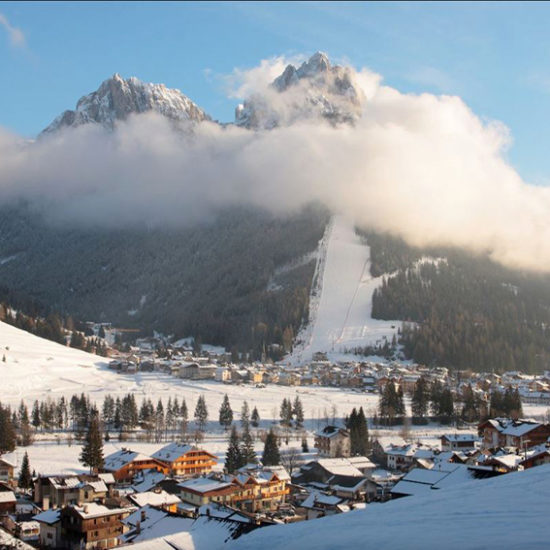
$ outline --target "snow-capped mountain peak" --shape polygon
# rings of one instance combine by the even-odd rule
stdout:
[[[321,52],[317,52],[297,68],[291,64],[287,65],[282,74],[273,81],[268,91],[264,94],[258,94],[248,99],[236,108],[236,124],[247,128],[264,129],[290,124],[298,120],[319,118],[327,120],[334,124],[343,123],[353,123],[360,117],[365,99],[363,92],[355,80],[354,74],[350,68],[331,64],[327,55]]]
[[[211,118],[191,100],[177,89],[169,89],[163,84],[144,83],[135,77],[123,79],[120,74],[116,73],[111,77],[104,81],[97,90],[80,98],[74,110],[68,110],[59,115],[42,133],[47,134],[69,126],[73,127],[89,123],[97,123],[108,129],[112,129],[116,121],[126,119],[130,114],[151,111],[157,112],[174,121],[185,121],[200,122]]]

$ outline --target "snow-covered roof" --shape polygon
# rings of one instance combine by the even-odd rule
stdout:
[[[190,530],[194,520],[188,518],[169,515],[167,512],[153,508],[148,505],[138,510],[126,518],[123,522],[134,529],[127,533],[122,537],[125,542],[131,541],[138,542],[163,537],[176,533]],[[139,533],[135,529],[139,522]]]
[[[100,481],[84,481],[79,485],[82,487],[91,487],[95,493],[100,493],[109,491],[104,481],[102,480],[98,480]]]
[[[0,464],[3,463],[10,467],[11,467],[15,468],[16,466],[17,465],[11,462],[11,461],[4,457],[0,456]]]
[[[16,498],[14,493],[11,491],[1,491],[0,494],[0,503],[5,503],[16,502]]]
[[[405,446],[406,444],[405,440],[401,437],[396,435],[397,436],[387,436],[377,437],[376,440],[385,452],[387,448],[394,446],[400,447],[398,446]]]
[[[190,451],[197,449],[190,445],[185,444],[178,442],[172,442],[155,452],[152,457],[162,461],[171,463]]]
[[[445,434],[441,436],[443,440],[443,438],[450,442],[475,442],[480,439],[474,434]]]
[[[190,479],[179,483],[178,486],[185,490],[187,489],[195,492],[202,493],[206,493],[212,491],[217,491],[222,490],[231,486],[232,484],[229,482],[221,481],[211,478],[203,477],[199,477],[201,478]]]
[[[315,434],[316,437],[332,438],[340,435],[347,436],[350,434],[345,428],[329,425],[318,431]]]
[[[166,478],[166,477],[163,473],[153,469],[149,469],[140,471],[134,478],[134,483],[131,488],[136,492],[145,492],[150,490],[155,487],[158,483]]]
[[[129,509],[119,508],[108,508],[105,506],[95,503],[87,503],[80,506],[73,505],[72,508],[84,519],[88,519],[105,516],[129,512]]]
[[[80,479],[77,476],[71,477],[50,476],[48,479],[53,487],[57,489],[68,489],[66,488],[72,489],[77,488],[81,483]]]
[[[156,506],[168,506],[180,503],[182,501],[175,495],[170,494],[163,490],[159,492],[147,492],[137,493],[128,496],[132,501],[140,507],[147,505]]]
[[[107,484],[113,484],[115,483],[115,479],[112,473],[100,473],[96,476]]]
[[[53,524],[60,520],[61,509],[51,509],[42,512],[38,514],[33,517],[36,521],[41,522],[48,524]]]
[[[410,444],[403,446],[390,446],[385,449],[385,453],[392,456],[414,456],[417,449],[414,444]]]
[[[437,464],[431,469],[415,468],[408,472],[392,489],[392,493],[410,495],[415,495],[424,493],[430,490],[448,488],[448,487],[473,480],[472,472],[465,465],[459,464]]]
[[[354,457],[350,457],[347,459],[351,465],[359,469],[373,469],[376,467],[375,464],[366,457],[362,456],[358,456]]]
[[[358,477],[363,477],[363,473],[350,463],[348,459],[344,458],[327,458],[323,459],[318,459],[317,461],[320,466],[333,475],[347,476]]]
[[[306,508],[314,508],[320,506],[335,506],[344,502],[344,499],[318,491],[314,490],[308,496],[301,505],[301,507]]]
[[[511,436],[520,437],[541,426],[541,423],[526,423],[516,424],[514,423],[509,425],[501,432],[503,435],[507,435]]]
[[[128,449],[122,449],[115,452],[105,458],[104,463],[104,470],[115,471],[120,469],[134,461],[144,461],[149,460],[152,458],[139,452],[132,451]]]

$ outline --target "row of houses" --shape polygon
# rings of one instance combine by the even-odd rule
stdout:
[[[92,474],[38,476],[35,480],[31,501],[22,494],[16,497],[13,486],[6,484],[0,486],[0,521],[2,526],[21,539],[25,538],[44,548],[85,549],[92,548],[110,548],[124,544],[145,542],[147,536],[159,535],[159,528],[152,529],[152,518],[182,529],[202,525],[201,517],[217,514],[215,520],[228,528],[230,535],[236,529],[246,531],[261,525],[273,524],[273,519],[287,504],[290,476],[282,466],[265,467],[255,464],[248,465],[231,474],[212,471],[217,464],[216,456],[199,448],[172,441],[150,456],[125,447],[105,457],[103,469]],[[24,514],[18,509],[23,501],[31,508]],[[13,485],[13,468],[11,464],[6,476]],[[34,530],[23,535],[23,530],[31,525]]]

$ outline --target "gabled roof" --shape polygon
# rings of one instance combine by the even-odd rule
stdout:
[[[150,456],[164,462],[172,463],[181,457],[189,452],[194,450],[198,450],[196,447],[178,442],[172,442],[167,445],[163,447]]]
[[[190,479],[182,482],[177,485],[181,488],[198,494],[202,494],[214,491],[219,491],[230,488],[233,484],[230,482],[217,480],[217,479],[205,477],[199,477],[201,478]]]
[[[84,519],[88,519],[102,517],[116,514],[127,513],[131,512],[134,509],[122,508],[108,508],[105,506],[94,503],[86,503],[81,506],[73,505],[69,506],[68,508],[72,509],[80,516]],[[67,508],[63,509],[64,512]]]
[[[51,510],[44,511],[34,516],[33,519],[39,522],[48,524],[50,525],[60,521],[61,509],[49,509]]]
[[[0,464],[4,464],[8,466],[9,467],[15,468],[16,466],[16,465],[4,457],[0,456]]]
[[[470,481],[474,479],[471,471],[465,465],[459,464],[437,464],[430,470],[419,468],[415,468],[410,471],[392,488],[391,492],[395,494],[410,495],[414,495],[423,494],[438,489],[442,489]]]
[[[349,431],[341,427],[329,425],[315,433],[315,437],[333,438],[334,437],[340,436],[349,437]]]
[[[7,503],[16,502],[16,498],[14,493],[11,491],[4,491],[0,492],[0,503]]]
[[[110,471],[116,471],[135,461],[142,461],[151,460],[151,457],[144,454],[126,449],[122,449],[115,452],[105,458],[104,463],[104,469]]]
[[[326,458],[327,459],[319,459],[316,461],[324,470],[333,475],[356,477],[364,477],[363,473],[359,470],[346,458],[334,458],[330,459]]]
[[[445,439],[450,442],[475,442],[480,439],[474,434],[445,434],[440,437],[443,439]]]
[[[175,495],[170,494],[163,490],[159,492],[145,492],[128,495],[128,498],[140,507],[147,505],[156,506],[168,506],[180,503],[182,501]]]

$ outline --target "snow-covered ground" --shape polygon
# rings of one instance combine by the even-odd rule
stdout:
[[[320,550],[332,550],[356,548],[394,549],[399,548],[426,550],[436,549],[469,550],[489,548],[528,550],[548,548],[550,525],[548,521],[548,495],[550,491],[550,464],[486,480],[476,480],[438,491],[429,491],[427,495],[408,497],[382,504],[367,505],[366,509],[300,523],[263,528],[241,537],[226,547],[237,550],[268,548],[272,550],[285,550],[289,547]]]
[[[386,321],[373,319],[371,315],[373,291],[382,283],[382,277],[371,277],[370,272],[370,249],[356,233],[353,222],[340,215],[333,217],[320,244],[317,273],[312,290],[309,324],[299,335],[297,340],[302,342],[297,344],[294,351],[287,361],[292,364],[299,364],[310,360],[314,352],[327,352],[331,355],[341,355],[343,349],[369,345],[383,344],[385,338],[390,341],[401,325],[401,321]]]
[[[280,405],[284,397],[292,399],[299,395],[307,417],[313,423],[320,422],[336,408],[337,416],[348,415],[352,408],[361,406],[367,411],[374,410],[378,402],[378,397],[347,389],[316,387],[291,387],[268,385],[264,388],[257,388],[252,385],[230,385],[212,381],[195,381],[184,380],[159,372],[141,372],[134,374],[119,374],[107,368],[104,358],[67,347],[35,336],[4,323],[0,323],[0,358],[5,355],[6,361],[0,361],[0,402],[17,406],[22,399],[31,407],[35,399],[42,400],[64,396],[69,399],[73,394],[83,392],[89,395],[92,401],[100,404],[106,394],[122,396],[130,392],[134,394],[138,403],[144,398],[151,398],[155,403],[160,397],[165,401],[170,397],[186,398],[191,417],[199,395],[204,394],[211,419],[217,421],[218,411],[224,396],[227,392],[233,411],[239,412],[244,401],[248,401],[251,409],[256,406],[262,419],[278,419]]]

